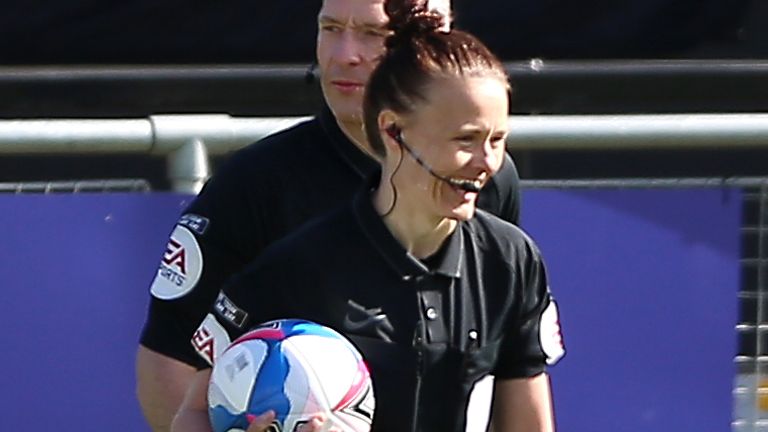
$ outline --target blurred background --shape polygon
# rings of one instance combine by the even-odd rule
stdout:
[[[313,60],[318,0],[231,0],[224,2],[127,0],[113,5],[91,0],[69,0],[53,2],[11,0],[0,18],[0,118],[140,118],[159,113],[225,113],[235,116],[292,116],[314,114],[320,102],[319,87],[306,82],[305,72]],[[757,0],[641,0],[611,1],[453,0],[457,26],[474,32],[506,61],[516,89],[511,109],[514,114],[744,113],[764,111],[768,97],[768,25],[768,2]],[[671,146],[640,149],[618,146],[596,152],[591,147],[523,148],[512,149],[524,178],[564,178],[662,176],[728,176],[765,174],[766,149],[737,146],[707,146],[686,152]],[[74,171],[83,178],[113,176],[118,165],[123,176],[147,178],[154,188],[168,189],[162,158],[129,154],[115,158],[86,156],[29,157],[18,152],[0,160],[0,182],[71,178]]]

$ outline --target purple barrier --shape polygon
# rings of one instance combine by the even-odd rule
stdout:
[[[148,288],[172,227],[187,198],[163,194],[145,195],[113,194],[107,195],[38,195],[0,196],[0,225],[6,228],[0,247],[0,284],[4,293],[0,316],[0,327],[7,329],[3,335],[0,382],[3,413],[0,417],[0,432],[45,428],[51,423],[55,429],[78,431],[149,431],[140,413],[134,390],[134,361],[139,332],[144,319]]]
[[[697,190],[550,191],[534,190],[525,192],[524,223],[546,254],[552,286],[560,303],[568,355],[553,371],[556,407],[560,431],[636,431],[727,430],[730,419],[738,278],[738,253],[740,194],[735,191]],[[84,431],[148,431],[139,411],[134,392],[134,353],[145,310],[149,286],[173,223],[189,198],[173,194],[112,195],[0,195],[0,225],[7,228],[0,245],[0,283],[4,294],[0,309],[2,355],[0,363],[5,373],[0,376],[1,431],[24,430],[53,422],[59,429]]]
[[[552,372],[557,417],[561,431],[641,432],[730,431],[734,368],[733,361],[736,351],[737,293],[739,286],[739,237],[741,194],[737,190],[537,190],[524,193],[524,225],[538,242],[548,264],[551,286],[559,301],[567,355]]]

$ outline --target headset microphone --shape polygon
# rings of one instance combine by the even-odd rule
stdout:
[[[386,129],[387,134],[406,150],[416,162],[436,178],[453,186],[468,192],[473,192],[478,193],[482,189],[473,182],[465,182],[445,177],[440,175],[433,171],[431,167],[424,161],[406,144],[402,138],[401,132],[396,125],[392,125]]]
[[[305,83],[309,85],[314,84],[317,80],[317,71],[318,63],[314,62],[310,64],[305,72],[304,79]]]

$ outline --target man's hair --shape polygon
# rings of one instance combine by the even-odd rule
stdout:
[[[494,76],[508,83],[505,71],[499,59],[477,38],[466,32],[455,30],[447,32],[442,30],[446,17],[435,11],[429,11],[423,2],[410,0],[387,1],[385,7],[390,20],[388,26],[392,33],[385,41],[386,52],[371,76],[366,88],[363,107],[365,133],[371,148],[382,157],[385,152],[378,125],[378,115],[385,109],[404,114],[410,113],[418,102],[425,102],[427,86],[434,80],[447,77]]]

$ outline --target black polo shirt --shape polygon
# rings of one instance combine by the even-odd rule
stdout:
[[[193,365],[200,360],[189,345],[189,338],[205,316],[225,280],[259,255],[263,249],[310,219],[325,213],[349,201],[365,179],[378,169],[378,164],[349,140],[339,127],[327,107],[318,117],[266,138],[237,152],[214,175],[184,213],[173,230],[151,287],[152,297],[141,343],[148,348]],[[500,171],[480,193],[478,205],[516,224],[519,213],[518,174],[512,161],[508,156]]]
[[[409,254],[389,231],[373,207],[370,188],[363,188],[350,204],[308,224],[266,250],[249,268],[230,280],[193,340],[201,355],[209,361],[237,337],[258,323],[279,318],[306,318],[342,331],[357,345],[371,368],[376,401],[373,431],[401,432],[408,431],[464,431],[468,399],[474,383],[490,373],[498,379],[532,377],[544,371],[547,363],[556,361],[563,353],[557,325],[556,308],[548,289],[544,267],[537,247],[520,229],[479,209],[475,218],[461,223],[436,254],[422,261]]]

